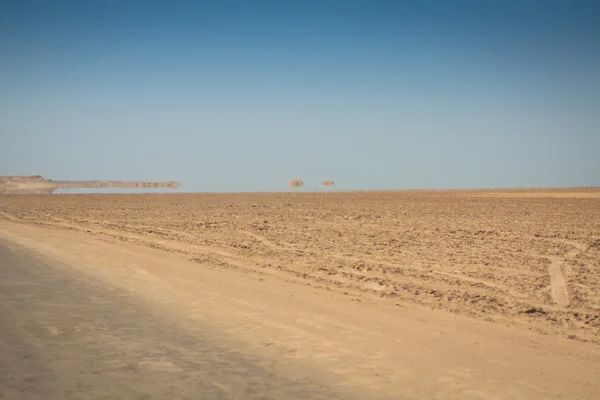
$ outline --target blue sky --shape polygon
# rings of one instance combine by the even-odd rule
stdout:
[[[179,180],[183,191],[285,191],[288,179],[302,178],[310,191],[325,179],[335,180],[339,189],[457,188],[551,186],[600,186],[600,1],[327,1],[86,1],[0,1],[0,174],[40,174],[55,179],[110,179]]]

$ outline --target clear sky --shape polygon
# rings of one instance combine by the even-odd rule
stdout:
[[[544,186],[600,186],[600,1],[507,0],[497,1],[375,1],[144,1],[0,1],[0,174],[41,174],[52,179],[112,179],[179,180],[183,191],[285,191],[288,179],[303,178],[306,190],[315,189],[323,179],[333,179],[339,189],[461,188]]]

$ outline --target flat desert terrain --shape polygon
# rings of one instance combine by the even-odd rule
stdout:
[[[109,269],[115,282],[135,289],[138,281],[149,285],[137,291],[147,293],[163,284],[165,304],[186,292],[196,308],[195,318],[212,320],[198,309],[215,306],[214,317],[223,330],[246,338],[253,347],[314,363],[354,384],[417,398],[555,398],[592,398],[595,371],[586,365],[600,365],[597,351],[600,340],[600,189],[489,190],[204,194],[156,194],[22,195],[0,196],[0,232],[5,237],[57,255],[58,249],[82,262],[105,262],[93,272],[107,278]],[[302,318],[297,315],[287,297],[304,300]],[[146,263],[134,260],[139,251],[146,251]],[[450,374],[435,375],[436,368],[453,368]],[[574,381],[562,382],[553,376],[571,376]],[[235,299],[236,305],[225,310],[218,308]],[[356,362],[370,351],[368,364]],[[336,319],[342,314],[351,319],[343,323]],[[261,309],[251,299],[263,299]],[[208,298],[192,300],[202,292]],[[331,311],[314,311],[327,306]],[[138,272],[123,276],[125,270]]]
[[[521,324],[544,333],[600,342],[600,189],[539,190],[362,192],[339,193],[79,195],[6,196],[0,199],[0,218],[21,223],[73,230],[117,241],[136,243],[170,252],[197,262],[252,273],[277,275],[325,289],[378,295],[382,301],[427,306],[497,322]]]

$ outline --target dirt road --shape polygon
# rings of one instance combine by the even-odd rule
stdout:
[[[361,398],[424,399],[593,399],[600,388],[600,350],[595,344],[537,334],[435,310],[382,305],[366,296],[351,296],[298,284],[277,277],[248,275],[183,260],[162,251],[132,244],[116,243],[70,231],[46,229],[2,221],[0,235],[6,243],[35,251],[43,262],[2,249],[0,262],[2,277],[1,368],[3,394],[4,398],[53,398],[86,398],[75,393],[88,393],[90,398],[322,398],[351,398],[349,392]]]
[[[0,399],[158,399],[301,398],[351,398],[333,392],[326,387],[307,379],[296,380],[272,370],[273,361],[245,355],[207,326],[198,325],[194,331],[187,331],[125,292],[93,281],[76,272],[57,269],[36,259],[17,246],[0,244],[0,374]]]

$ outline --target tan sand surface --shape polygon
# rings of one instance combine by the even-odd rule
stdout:
[[[589,195],[598,189],[544,191],[545,196],[526,195],[527,191],[512,191],[520,196],[497,196],[511,191],[437,191],[257,194],[55,195],[0,196],[0,234],[135,292],[165,307],[173,307],[187,319],[208,321],[257,351],[300,360],[337,376],[342,383],[415,398],[560,398],[590,398],[598,388],[600,323],[600,197]]]

